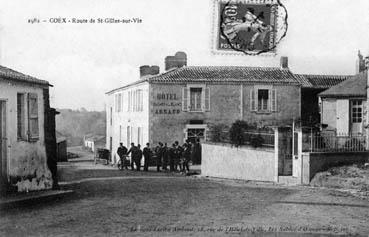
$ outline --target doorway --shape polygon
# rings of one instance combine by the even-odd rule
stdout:
[[[351,118],[351,134],[353,135],[357,135],[361,133],[362,133],[362,127],[363,111],[362,100],[352,100],[351,103],[351,114],[350,112]]]
[[[1,186],[4,187],[3,185],[7,183],[8,176],[7,167],[7,124],[6,117],[7,119],[6,106],[6,101],[1,101],[0,99],[0,162],[1,182]]]

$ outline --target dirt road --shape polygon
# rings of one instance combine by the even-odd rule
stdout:
[[[139,178],[127,177],[128,178],[99,180],[71,184],[62,187],[75,189],[75,194],[69,198],[52,203],[43,203],[35,206],[12,210],[1,214],[0,223],[0,236],[43,236],[47,235],[78,236],[144,236],[214,236],[250,234],[275,236],[275,232],[284,231],[282,236],[299,234],[309,232],[328,234],[369,234],[369,202],[333,191],[327,190],[307,188],[291,188],[269,185],[260,185],[241,182],[222,180],[212,180],[188,177],[143,177]]]

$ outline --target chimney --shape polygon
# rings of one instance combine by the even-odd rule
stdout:
[[[155,75],[159,74],[160,70],[159,66],[153,65],[155,66],[144,65],[142,67],[141,65],[139,69],[140,71],[140,77],[146,76],[149,75]]]
[[[179,68],[185,66],[187,66],[187,57],[186,53],[182,52],[178,52],[173,56],[167,56],[165,59],[165,69],[166,71],[174,68]]]
[[[283,69],[288,69],[288,57],[284,56],[283,55],[280,59],[280,68]]]
[[[363,57],[363,56],[360,51],[359,49],[358,53],[358,57],[356,61],[356,74],[358,74],[363,71],[364,71],[366,67],[366,63],[364,58]]]

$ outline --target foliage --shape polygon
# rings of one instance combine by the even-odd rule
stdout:
[[[239,146],[243,144],[245,144],[246,138],[244,134],[246,130],[255,129],[257,128],[256,124],[249,124],[245,121],[238,120],[234,123],[233,123],[229,131],[230,138],[231,142],[237,146]]]
[[[252,135],[250,141],[251,146],[255,147],[255,148],[257,147],[261,147],[264,142],[263,136],[262,138],[261,135]]]
[[[227,125],[223,124],[216,124],[210,126],[209,140],[212,142],[225,142],[229,141],[229,135],[228,130],[229,132],[229,128]]]
[[[73,146],[82,145],[83,137],[88,134],[99,135],[105,136],[106,132],[106,115],[104,111],[100,112],[94,111],[88,111],[82,108],[81,110],[61,109],[56,109],[61,113],[56,116],[56,130],[60,133],[67,138],[68,146]]]

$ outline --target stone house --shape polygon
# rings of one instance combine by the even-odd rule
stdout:
[[[300,119],[301,109],[300,95],[301,87],[299,82],[289,70],[286,58],[281,58],[281,67],[250,67],[228,66],[187,66],[187,61],[185,53],[179,52],[174,56],[170,56],[165,59],[166,71],[160,74],[158,66],[140,66],[141,79],[133,83],[113,90],[106,93],[107,129],[107,148],[113,153],[113,162],[116,162],[115,153],[120,142],[126,145],[133,142],[142,146],[148,142],[156,146],[158,142],[167,143],[169,147],[176,140],[182,143],[187,139],[206,139],[209,127],[216,124],[225,124],[230,125],[237,120],[244,120],[252,123],[256,123],[260,126],[292,124],[292,119]]]
[[[55,126],[55,109],[50,108],[49,101],[49,88],[51,85],[46,81],[35,78],[15,71],[6,67],[0,66],[0,152],[1,188],[2,194],[7,188],[17,186],[19,191],[37,190],[50,188],[56,185],[56,149]]]
[[[322,75],[300,74],[294,74],[297,80],[299,80],[301,84],[301,108],[302,106],[301,115],[301,119],[302,125],[308,127],[315,126],[321,122],[319,105],[318,94],[348,79],[353,77],[353,75]]]
[[[319,94],[319,96],[321,103],[321,122],[325,128],[325,130],[329,130],[333,131],[339,135],[361,135],[366,134],[366,128],[368,124],[367,115],[367,99],[368,71],[365,70],[345,81]]]

